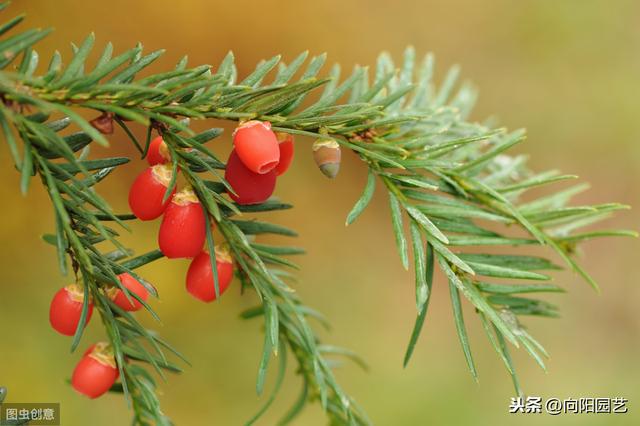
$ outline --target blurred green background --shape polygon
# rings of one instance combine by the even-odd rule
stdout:
[[[33,0],[15,3],[2,19],[26,10],[29,26],[55,26],[56,32],[39,45],[44,64],[55,48],[68,55],[70,43],[95,30],[99,46],[111,40],[119,52],[141,41],[148,50],[167,48],[167,53],[153,66],[156,71],[168,69],[186,52],[192,64],[217,64],[229,49],[235,51],[241,76],[249,72],[258,60],[281,52],[287,61],[301,51],[328,52],[330,62],[340,62],[347,71],[355,64],[372,64],[380,50],[389,50],[398,58],[405,46],[412,43],[419,52],[435,52],[441,76],[448,66],[457,62],[482,91],[474,119],[496,114],[509,128],[528,127],[529,140],[517,149],[530,153],[535,168],[558,168],[590,180],[593,189],[578,200],[593,203],[617,201],[640,206],[640,123],[638,119],[640,91],[640,2],[616,0],[381,1],[376,0],[300,2],[134,1]],[[452,323],[448,293],[439,276],[425,328],[410,367],[402,369],[401,361],[414,318],[413,276],[403,271],[395,252],[385,198],[379,196],[359,221],[345,230],[344,218],[365,182],[365,170],[354,157],[347,160],[336,182],[325,180],[312,163],[306,141],[300,139],[293,168],[279,183],[277,195],[296,204],[297,209],[273,215],[273,219],[300,231],[299,244],[308,248],[308,255],[298,259],[302,269],[297,289],[306,302],[327,314],[335,327],[325,341],[353,348],[370,362],[369,374],[349,364],[337,372],[340,381],[379,425],[516,424],[608,425],[640,424],[640,347],[638,242],[631,239],[600,240],[584,246],[582,261],[603,286],[599,296],[571,272],[556,277],[570,292],[553,297],[564,313],[560,320],[530,319],[527,324],[552,355],[545,375],[521,350],[514,357],[526,392],[546,397],[621,396],[630,399],[627,415],[507,415],[511,381],[469,310],[467,320],[481,380],[477,386],[468,374]],[[0,266],[4,275],[0,291],[0,385],[9,386],[9,402],[61,402],[63,425],[122,425],[130,420],[123,398],[110,395],[94,401],[77,396],[66,383],[79,356],[68,351],[70,341],[54,333],[48,325],[48,306],[53,293],[68,280],[58,274],[54,251],[38,238],[53,228],[48,200],[36,181],[27,197],[19,195],[17,173],[9,165],[8,149],[0,148],[0,197],[4,202],[0,232]],[[161,300],[153,302],[164,323],[155,324],[142,312],[146,324],[157,329],[192,361],[193,368],[161,385],[163,408],[180,425],[238,425],[248,419],[264,402],[255,395],[255,378],[262,345],[260,321],[243,322],[237,313],[255,303],[252,293],[241,298],[236,284],[218,304],[198,304],[183,290],[187,261],[160,261],[140,271],[160,290]],[[138,160],[102,185],[102,192],[120,212],[125,209],[129,182],[144,166]],[[273,425],[297,395],[299,383],[291,374],[272,409],[259,424]],[[157,223],[135,224],[135,236],[124,239],[140,252],[154,248]],[[308,407],[295,425],[321,425],[326,423],[319,407]],[[637,228],[638,210],[620,213],[608,226]],[[112,137],[112,152],[134,155],[121,131]],[[82,346],[102,337],[100,322],[93,318]],[[218,142],[217,152],[228,152],[229,140],[225,137]],[[93,156],[107,155],[104,149],[94,149]]]

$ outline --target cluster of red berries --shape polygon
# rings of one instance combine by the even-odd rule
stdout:
[[[118,371],[110,347],[105,343],[97,343],[89,348],[75,368],[72,378],[72,386],[80,393],[92,398],[96,398],[109,390],[118,377]],[[88,309],[84,326],[88,323],[92,315],[93,307],[91,297],[85,294],[83,288],[76,284],[72,284],[62,288],[55,294],[51,303],[49,316],[52,327],[61,334],[73,337],[80,322],[85,298],[88,297]],[[126,311],[137,311],[142,307],[142,303],[134,297],[128,298],[122,290],[115,286],[104,292],[118,307]],[[123,273],[118,276],[121,285],[142,301],[146,302],[149,294],[146,288],[141,283],[128,273]]]
[[[215,299],[212,270],[208,254],[203,248],[206,238],[206,226],[205,211],[193,190],[189,186],[165,198],[168,186],[174,181],[170,152],[162,138],[157,136],[150,144],[147,159],[150,166],[137,177],[129,191],[129,205],[135,216],[142,220],[153,220],[163,215],[158,236],[158,246],[167,258],[193,258],[187,276],[187,290],[198,299],[209,302]],[[269,122],[249,121],[239,126],[233,133],[234,148],[226,164],[225,177],[233,191],[229,195],[237,204],[257,204],[265,201],[273,194],[277,176],[285,172],[291,163],[293,155],[293,139],[290,135],[273,133]],[[233,276],[233,263],[229,253],[220,247],[216,247],[217,271],[220,293],[227,288]]]
[[[168,198],[164,196],[173,178],[170,151],[160,135],[150,142],[147,158],[150,167],[143,171],[134,181],[129,191],[129,206],[136,217],[144,221],[153,220],[163,216],[158,235],[159,248],[167,258],[192,258],[186,277],[186,289],[194,297],[205,302],[215,301],[214,277],[209,254],[203,247],[206,239],[206,225],[205,212],[193,190],[188,187],[176,192],[175,188]],[[231,153],[226,166],[225,177],[233,190],[229,195],[237,204],[257,204],[266,201],[272,194],[275,188],[276,178],[287,170],[293,158],[293,136],[286,134],[277,134],[272,131],[270,122],[248,121],[237,128],[233,136],[234,149]],[[119,375],[112,349],[107,343],[97,343],[89,348],[75,368],[72,378],[72,385],[75,390],[91,398],[95,398],[107,392],[115,382]],[[89,322],[93,309],[93,304],[89,295],[85,295],[82,287],[73,284],[59,290],[52,300],[50,310],[50,323],[55,330],[64,335],[70,336],[74,335],[80,323],[85,297],[89,297],[87,314],[84,326]],[[145,286],[127,272],[118,276],[121,284],[133,297],[128,297],[117,285],[103,291],[118,307],[126,311],[137,311],[143,306],[140,300],[146,303],[149,294]],[[218,281],[220,295],[228,288],[232,280],[234,271],[232,258],[226,250],[218,246],[215,250]]]
[[[233,136],[233,142],[234,148],[229,157],[225,172],[225,179],[233,189],[234,193],[230,193],[231,198],[238,204],[258,204],[267,200],[272,194],[275,188],[277,177],[283,174],[289,167],[293,158],[294,148],[293,137],[289,134],[272,132],[270,123],[252,120],[244,123],[235,130]]]

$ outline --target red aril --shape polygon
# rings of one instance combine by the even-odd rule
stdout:
[[[205,241],[206,235],[206,223],[203,208],[194,192],[191,188],[186,188],[175,194],[171,202],[164,213],[163,219],[160,227],[158,239],[159,247],[163,254],[169,258],[191,258],[197,256],[201,251]]]
[[[92,399],[100,396],[107,392],[113,386],[119,375],[112,349],[110,345],[104,342],[99,342],[87,350],[74,370],[71,381],[73,388],[78,392]]]
[[[293,135],[285,133],[276,133],[277,139],[279,143],[280,160],[278,164],[275,169],[277,176],[284,174],[288,169],[293,160],[294,152],[294,140]]]
[[[203,251],[196,257],[192,261],[188,270],[186,281],[186,287],[188,292],[196,298],[205,302],[210,302],[216,299],[214,281],[214,277],[209,252]],[[233,265],[231,257],[227,251],[216,247],[215,251],[219,293],[221,295],[227,289],[233,278]]]
[[[275,134],[272,130],[269,122],[263,122],[255,120],[251,120],[242,124],[234,131],[233,138],[234,148],[243,164],[251,171],[258,174],[264,174],[269,172],[275,168],[279,161],[279,155],[278,141]]]
[[[110,290],[109,295],[113,302],[125,311],[138,311],[143,305],[130,294],[130,301],[123,291],[119,287],[114,287]],[[122,284],[130,293],[135,294],[141,299],[146,302],[148,298],[149,294],[146,288],[141,283],[128,273],[124,273],[117,276]]]
[[[168,163],[171,159],[170,153],[166,144],[161,136],[156,136],[150,143],[147,154],[147,161],[149,165],[154,166],[152,165],[163,164]]]
[[[72,284],[62,288],[54,295],[51,303],[49,317],[51,326],[57,331],[63,335],[74,336],[80,320],[85,296],[83,288],[76,284]],[[89,322],[93,309],[93,303],[89,301],[88,311],[86,316],[85,325]]]
[[[276,171],[274,170],[264,174],[258,174],[253,172],[246,167],[239,158],[235,150],[233,150],[226,165],[225,174],[225,179],[233,189],[235,193],[229,193],[230,197],[239,204],[258,204],[264,202],[271,196],[274,191],[276,183]]]
[[[170,165],[155,165],[142,172],[136,179],[130,189],[128,201],[132,212],[138,218],[142,220],[152,220],[158,218],[164,211],[171,199],[170,197],[163,201],[165,193],[170,183],[172,175],[172,169]]]

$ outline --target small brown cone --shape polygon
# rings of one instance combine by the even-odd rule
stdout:
[[[325,139],[320,139],[315,141],[312,147],[314,160],[323,174],[327,177],[332,179],[336,177],[339,171],[341,159],[341,152],[339,144],[335,140]]]

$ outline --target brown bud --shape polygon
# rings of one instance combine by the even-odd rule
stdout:
[[[335,140],[325,139],[320,139],[315,141],[312,147],[313,151],[313,158],[323,174],[332,179],[336,177],[339,171],[341,159],[341,152],[339,144]]]
[[[113,114],[108,112],[104,112],[99,116],[89,122],[95,128],[102,134],[112,134],[114,130],[113,121]]]

